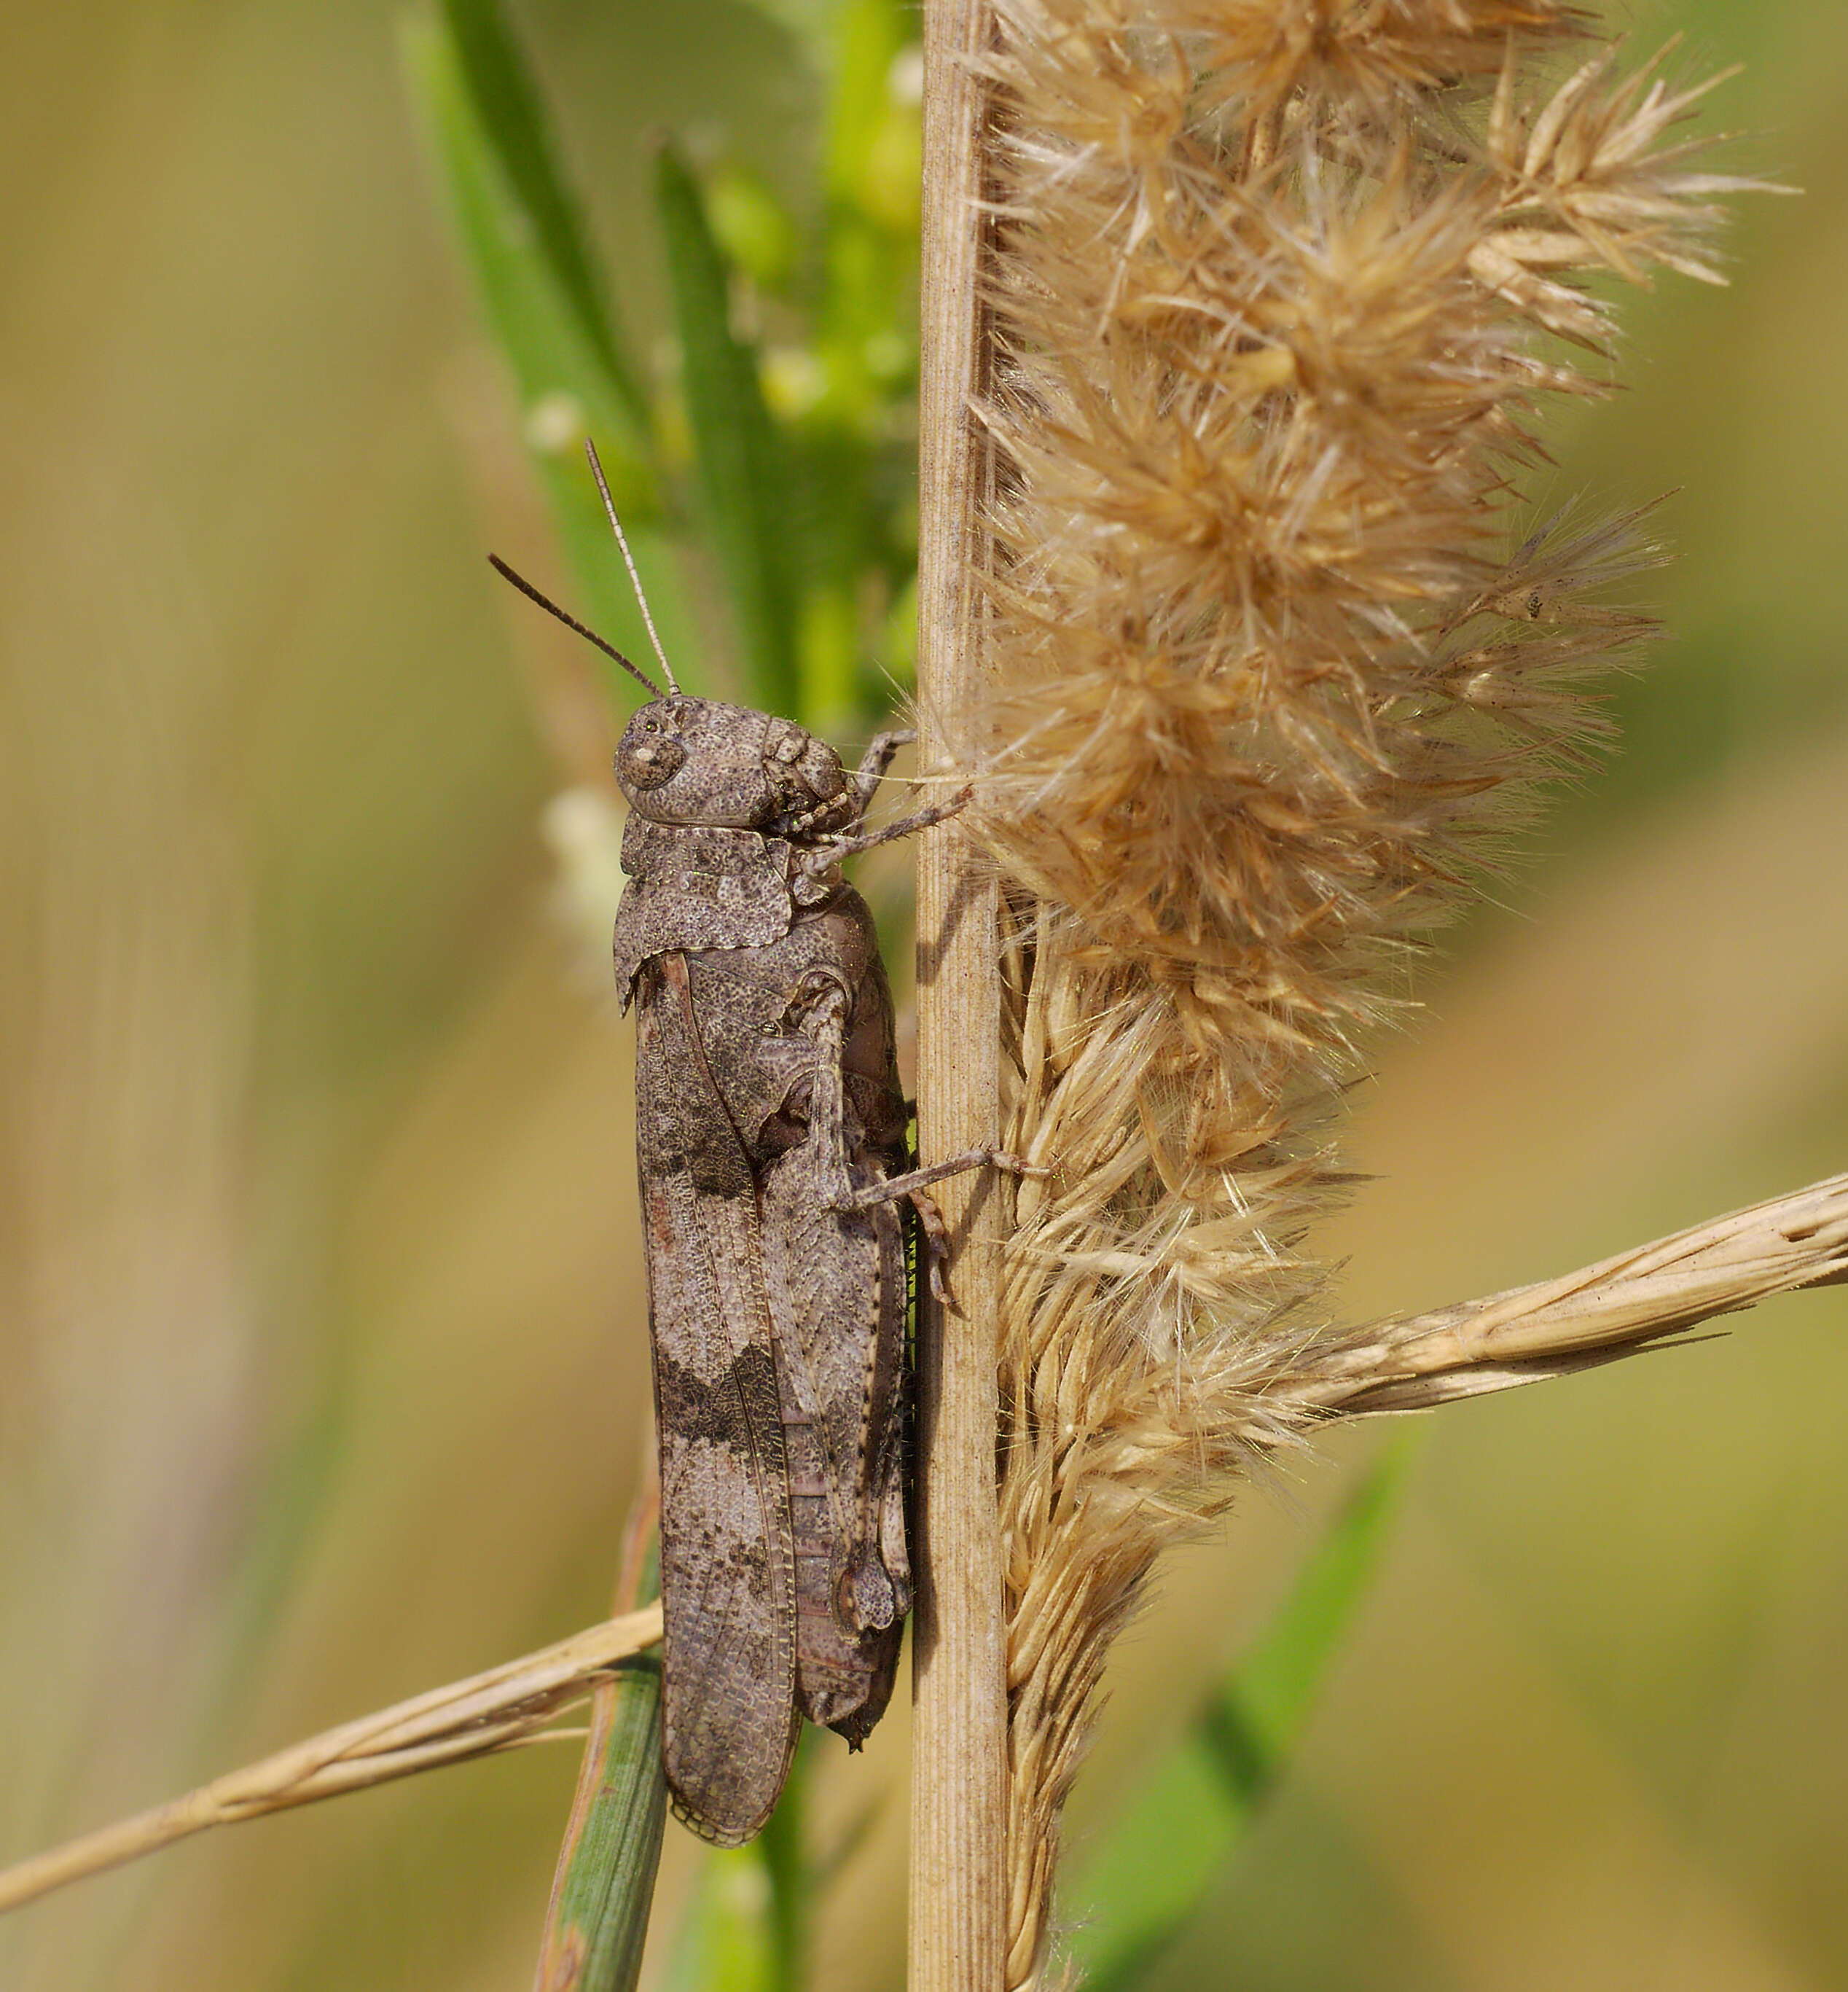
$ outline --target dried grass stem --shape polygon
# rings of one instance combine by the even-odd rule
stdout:
[[[339,1726],[228,1774],[168,1803],[0,1871],[0,1914],[73,1881],[106,1871],[213,1827],[241,1821],[528,1742],[553,1717],[585,1698],[613,1665],[660,1640],[661,1611],[657,1604],[594,1627],[551,1646]]]
[[[1352,1414],[1412,1410],[1574,1372],[1630,1355],[1775,1294],[1848,1278],[1848,1175],[1841,1175],[1624,1252],[1573,1274],[1357,1332],[1346,1348],[1315,1356],[1284,1386],[1293,1402],[1314,1412]]]

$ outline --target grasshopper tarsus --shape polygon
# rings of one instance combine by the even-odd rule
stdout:
[[[1012,1175],[1038,1178],[1046,1177],[1052,1172],[995,1147],[974,1147],[955,1157],[866,1185],[849,1189],[839,1202],[830,1202],[830,1208],[863,1210],[884,1202],[911,1198],[938,1181],[992,1165]]]
[[[928,1187],[949,1177],[991,1165],[1014,1175],[1042,1179],[1052,1172],[998,1148],[984,1147],[970,1149],[954,1158],[870,1185],[849,1188],[845,1196],[829,1207],[844,1210],[864,1211],[900,1199],[909,1202],[917,1216],[922,1237],[926,1277],[932,1298],[942,1305],[950,1297],[945,1270],[952,1249],[949,1230]]]
[[[803,861],[805,868],[815,876],[824,872],[847,858],[855,856],[897,839],[915,834],[954,817],[973,799],[973,788],[967,786],[946,803],[928,806],[869,834],[831,833],[826,834]]]

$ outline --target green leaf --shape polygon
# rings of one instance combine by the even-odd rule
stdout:
[[[1069,1953],[1092,1992],[1123,1992],[1197,1908],[1287,1767],[1322,1681],[1364,1596],[1382,1548],[1410,1448],[1403,1440],[1390,1445],[1311,1552],[1290,1591],[1250,1648],[1199,1711],[1192,1724],[1141,1786],[1065,1892],[1070,1908],[1086,1918],[1069,1939]]]
[[[592,1732],[546,1932],[540,1980],[554,1992],[631,1992],[639,1973],[664,1828],[666,1789],[660,1738],[662,1661],[657,1651],[619,1663],[613,1683],[598,1690],[594,1700]],[[622,1604],[632,1609],[660,1595],[658,1541],[651,1528],[639,1577]]]
[[[755,350],[735,337],[729,322],[731,272],[709,226],[700,189],[687,165],[670,145],[657,154],[655,193],[667,250],[682,360],[682,380],[707,530],[730,595],[751,702],[769,711],[804,717],[796,671],[791,538],[792,492],[780,442],[764,399]]]
[[[543,103],[496,0],[442,0],[442,15],[462,84],[467,91],[478,131],[491,149],[529,234],[534,254],[547,270],[639,438],[648,431],[648,408],[639,374],[624,352],[575,199],[555,158]]]
[[[663,503],[648,412],[605,308],[572,205],[553,164],[537,97],[494,9],[483,0],[457,0],[445,11],[407,19],[400,36],[407,81],[435,173],[448,200],[457,237],[494,339],[514,377],[524,428],[583,595],[571,605],[618,646],[646,665],[650,654],[645,630],[581,452],[585,436],[595,435],[669,653],[678,660],[693,654],[694,636],[668,546],[658,527]],[[608,680],[623,704],[633,701],[633,686],[611,664]]]

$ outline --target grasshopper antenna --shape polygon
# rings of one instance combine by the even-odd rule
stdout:
[[[630,550],[612,498],[593,441],[585,438],[586,454],[635,592],[652,646],[673,691],[679,694],[680,689],[658,636]]]
[[[599,649],[632,676],[658,701],[666,694],[629,659],[598,634],[556,604],[497,556],[490,553],[487,558],[496,571],[527,597]]]

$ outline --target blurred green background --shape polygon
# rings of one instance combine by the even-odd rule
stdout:
[[[313,1728],[563,1635],[602,1612],[647,1404],[631,1155],[629,1047],[578,902],[561,906],[558,792],[602,779],[612,724],[594,660],[494,582],[488,546],[568,593],[515,400],[460,269],[404,93],[391,6],[97,3],[9,12],[0,89],[0,391],[10,447],[0,550],[0,1860],[140,1806]],[[1664,517],[1683,557],[1655,588],[1672,634],[1620,695],[1625,751],[1533,835],[1519,880],[1464,932],[1354,1107],[1353,1150],[1375,1181],[1333,1233],[1349,1313],[1418,1306],[1548,1274],[1848,1161],[1848,30],[1833,4],[1635,4],[1638,46],[1686,29],[1688,66],[1749,65],[1713,105],[1746,162],[1807,190],[1741,206],[1730,291],[1669,282],[1631,308],[1625,394],[1561,427],[1540,503],[1582,490],[1625,504],[1680,486]],[[1447,1414],[1429,1425],[1378,1580],[1273,1806],[1154,1984],[1261,1988],[1820,1988],[1848,1983],[1848,1295],[1778,1302],[1718,1342]],[[209,1837],[0,1924],[0,1988],[507,1987],[527,1982],[575,1762],[561,1745]],[[670,374],[666,280],[648,196],[653,135],[674,130],[706,171],[742,169],[813,225],[823,90],[800,36],[745,4],[533,2],[515,15],[645,365]],[[1270,1606],[1376,1434],[1358,1432],[1243,1506],[1226,1534],[1175,1559],[1154,1609],[1127,1642],[1072,1827],[1082,1846]],[[823,1752],[813,1830],[854,1848],[820,1910],[817,1982],[845,1991],[902,1982],[904,1720],[896,1711],[858,1764]],[[694,566],[682,642],[722,661],[729,628]],[[664,1928],[704,1857],[671,1827],[660,1891]],[[863,602],[861,637],[901,602]]]

